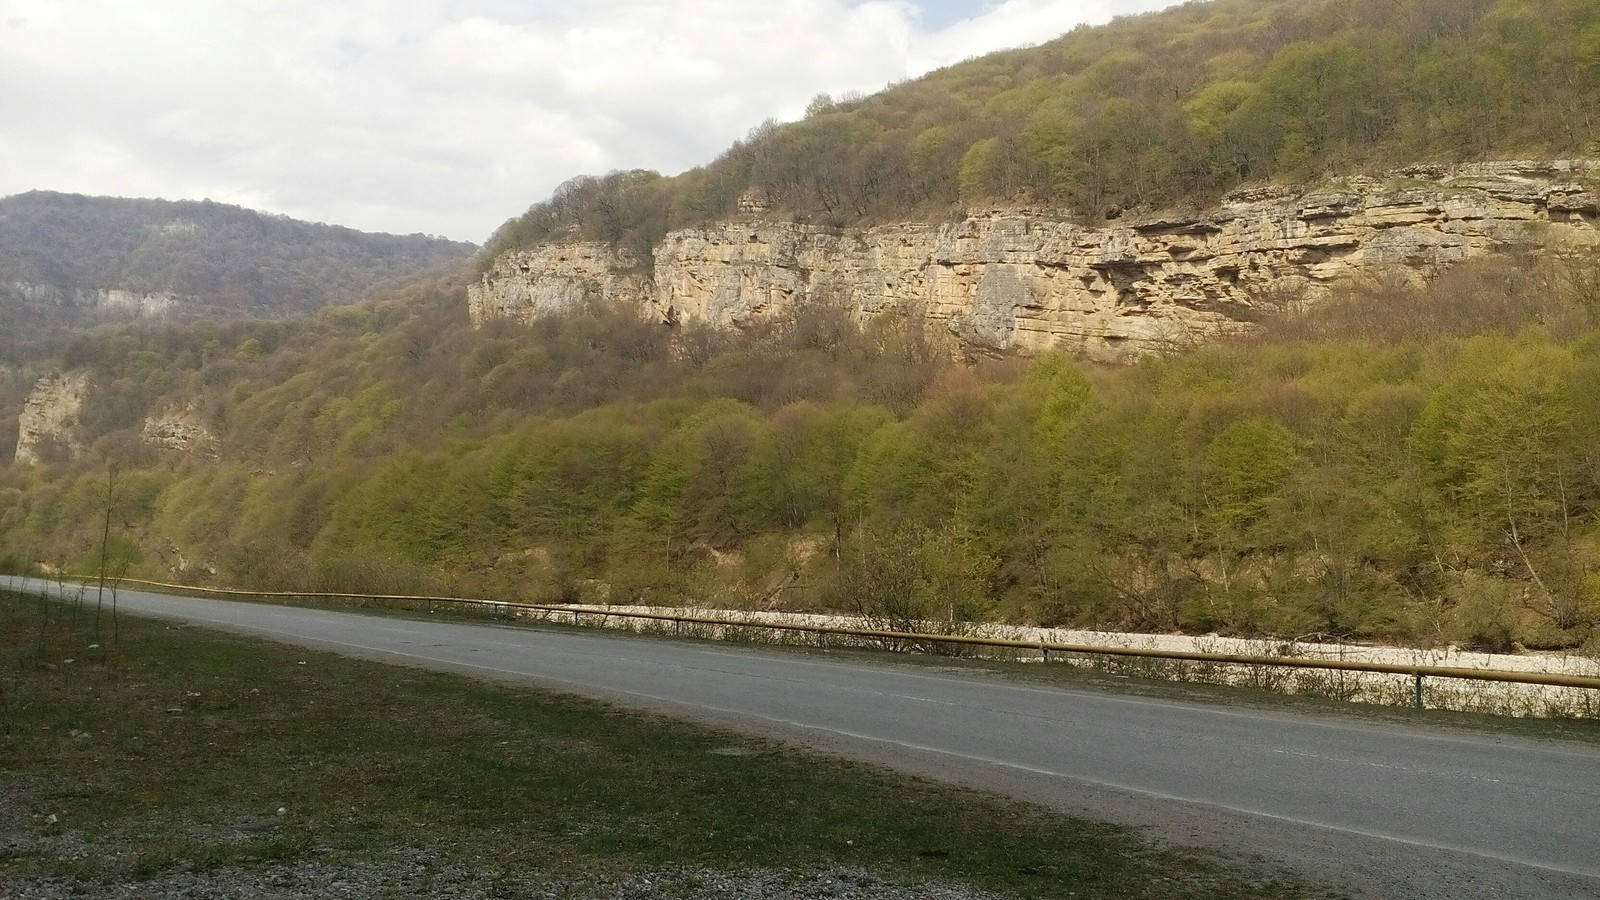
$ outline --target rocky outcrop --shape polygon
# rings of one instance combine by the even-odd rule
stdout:
[[[23,301],[39,305],[68,306],[94,312],[143,318],[161,318],[169,315],[187,303],[186,298],[166,292],[139,292],[117,288],[67,291],[53,285],[12,282],[12,288]]]
[[[39,380],[27,400],[19,422],[19,434],[15,456],[16,463],[24,465],[36,465],[48,461],[78,458],[84,450],[79,433],[79,416],[89,389],[89,377],[82,373],[53,373]]]
[[[634,260],[602,243],[576,242],[543,246],[503,255],[495,262],[493,271],[483,284],[469,288],[469,313],[475,326],[500,317],[525,322],[547,313],[560,311],[590,299],[639,301],[648,295],[647,279]]]
[[[141,435],[143,442],[149,446],[186,453],[215,457],[214,440],[195,407],[191,406],[168,409],[145,419]]]
[[[474,324],[505,318],[523,321],[593,298],[636,301],[664,321],[699,320],[730,327],[806,302],[841,302],[862,318],[890,309],[921,314],[978,348],[1033,350],[1062,348],[1096,360],[1119,361],[1251,326],[1263,313],[1286,302],[1316,301],[1340,280],[1383,270],[1424,278],[1457,261],[1517,246],[1600,248],[1600,162],[1487,162],[1454,168],[1417,165],[1380,179],[1353,178],[1319,190],[1265,188],[1237,192],[1207,213],[1161,217],[1089,229],[1042,210],[997,209],[944,225],[905,223],[849,231],[753,219],[670,233],[654,250],[654,265],[648,272],[602,243],[566,243],[504,254],[468,295]]]

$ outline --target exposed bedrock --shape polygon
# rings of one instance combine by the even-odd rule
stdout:
[[[978,349],[1063,349],[1097,361],[1121,361],[1249,327],[1266,312],[1286,302],[1316,302],[1339,280],[1387,272],[1422,279],[1460,260],[1518,247],[1585,253],[1600,247],[1600,161],[1523,162],[1511,161],[1457,167],[1415,166],[1379,179],[1353,178],[1321,190],[1259,189],[1237,191],[1205,214],[1164,216],[1091,229],[1039,210],[997,208],[948,225],[905,223],[850,230],[759,220],[735,221],[669,233],[654,249],[654,266],[647,269],[602,243],[558,243],[504,254],[468,295],[474,324],[500,317],[523,321],[593,298],[637,302],[665,321],[699,320],[732,327],[804,302],[839,302],[863,319],[888,309],[924,315]]]

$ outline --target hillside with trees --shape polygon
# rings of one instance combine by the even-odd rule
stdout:
[[[1504,253],[1462,264],[1426,281],[1350,280],[1318,305],[1291,304],[1248,334],[1110,369],[1059,356],[966,358],[920,316],[889,313],[863,322],[824,302],[724,331],[646,320],[637,307],[599,303],[518,323],[469,324],[464,293],[475,274],[465,265],[376,291],[362,303],[276,321],[125,324],[73,338],[55,362],[90,378],[79,459],[0,468],[0,555],[68,570],[91,568],[103,549],[108,480],[116,483],[111,540],[135,573],[246,586],[845,611],[896,620],[968,618],[1147,630],[1600,650],[1600,269],[1594,259]],[[977,59],[866,99],[817,103],[804,122],[764,128],[714,163],[671,180],[640,172],[574,181],[496,235],[497,249],[574,234],[630,245],[679,224],[736,214],[740,197],[761,196],[772,214],[848,221],[945,214],[952,205],[1031,202],[1100,218],[1141,207],[1200,205],[1232,186],[1430,160],[1585,152],[1594,141],[1600,13],[1595,0],[1215,0],[1073,33],[1040,47]],[[205,422],[206,440],[175,450],[145,440],[146,421],[177,409]]]
[[[69,330],[130,315],[95,306],[96,292],[118,290],[134,295],[174,295],[182,300],[164,315],[185,319],[228,319],[305,315],[333,303],[354,302],[379,283],[462,262],[477,249],[471,245],[422,235],[401,236],[365,233],[342,227],[305,222],[219,203],[109,198],[34,191],[0,199],[0,360],[15,360]]]
[[[1308,635],[1494,648],[1591,646],[1600,617],[1600,409],[1600,281],[1593,268],[1520,259],[1469,264],[1422,291],[1374,284],[1274,325],[1269,332],[1123,368],[1091,369],[1062,356],[962,365],[922,323],[890,317],[858,326],[839,309],[811,307],[747,333],[667,331],[628,308],[602,307],[474,333],[463,323],[458,284],[418,285],[386,302],[289,323],[121,331],[77,340],[67,357],[100,386],[84,417],[96,446],[88,459],[0,473],[0,533],[10,553],[71,569],[93,564],[107,473],[120,480],[116,530],[144,574],[281,588],[434,591],[558,601],[685,603],[1289,637]],[[177,402],[196,405],[217,430],[205,453],[162,450],[140,442],[141,416]]]
[[[743,197],[778,215],[824,224],[950,217],[954,211],[997,204],[1049,207],[1090,223],[1136,211],[1205,206],[1239,185],[1277,180],[1299,182],[1421,163],[1588,154],[1600,139],[1600,3],[1579,0],[1212,0],[1070,33],[1040,46],[984,56],[865,97],[815,98],[802,122],[762,124],[717,160],[673,178],[638,170],[574,179],[501,229],[487,245],[493,253],[573,234],[623,245],[642,260],[666,231],[735,216]]]

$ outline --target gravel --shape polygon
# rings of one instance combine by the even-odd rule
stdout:
[[[414,857],[385,863],[328,863],[316,859],[256,866],[231,866],[206,871],[167,873],[143,881],[129,878],[93,879],[27,878],[7,884],[6,896],[15,900],[64,900],[68,898],[218,900],[225,898],[324,898],[328,900],[375,900],[379,898],[448,898],[452,900],[665,900],[669,898],[700,898],[736,900],[1000,900],[996,895],[949,883],[897,884],[860,869],[839,868],[816,872],[777,870],[726,872],[707,869],[676,869],[625,875],[599,875],[576,879],[559,879],[533,872],[489,871]]]
[[[750,900],[1003,900],[999,895],[947,882],[900,883],[875,873],[847,866],[808,871],[777,869],[739,871],[678,867],[646,872],[593,874],[576,877],[532,870],[515,870],[491,858],[467,864],[460,853],[429,847],[405,847],[380,852],[376,859],[350,857],[329,851],[315,851],[290,859],[250,861],[203,867],[179,859],[144,877],[135,873],[137,851],[126,835],[104,834],[91,838],[48,814],[50,798],[73,788],[64,782],[0,776],[0,896],[7,900],[148,900],[154,898],[181,900],[381,900],[434,897],[443,900]],[[213,843],[248,843],[255,834],[275,831],[282,819],[270,812],[238,818],[218,830],[178,821],[148,819],[137,826],[147,832],[202,839]]]

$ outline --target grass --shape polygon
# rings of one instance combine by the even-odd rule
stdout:
[[[332,655],[123,616],[119,641],[92,648],[91,611],[0,594],[0,794],[11,799],[0,815],[0,878],[52,876],[86,883],[155,877],[168,873],[312,858],[353,863],[385,859],[398,847],[425,847],[433,863],[578,877],[600,872],[635,873],[687,866],[726,871],[859,867],[908,884],[933,879],[965,883],[1018,897],[1147,898],[1270,898],[1327,894],[1197,853],[1148,847],[1138,833],[783,746],[581,699]]]

